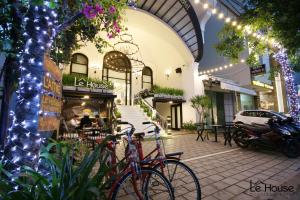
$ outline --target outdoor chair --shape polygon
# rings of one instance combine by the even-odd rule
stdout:
[[[225,139],[224,144],[226,147],[228,141],[228,143],[231,147],[232,146],[231,142],[232,138],[232,133],[234,130],[234,122],[226,122],[224,128],[224,141]]]
[[[196,141],[200,140],[199,139],[200,137],[203,142],[206,137],[208,141],[209,140],[208,131],[208,130],[211,131],[211,128],[208,127],[207,123],[196,123],[195,126],[196,126],[196,130],[198,135]],[[204,131],[205,133],[204,138],[203,135]]]

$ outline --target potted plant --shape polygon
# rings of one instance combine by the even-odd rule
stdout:
[[[209,109],[211,108],[210,98],[208,96],[204,95],[196,95],[190,99],[191,105],[196,111],[198,115],[198,123],[203,124],[205,123],[205,120],[208,116]]]

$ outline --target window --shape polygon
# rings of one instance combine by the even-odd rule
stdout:
[[[144,67],[142,71],[142,89],[147,89],[151,90],[153,85],[153,76],[152,69],[149,67]]]
[[[86,76],[88,76],[88,59],[85,55],[78,53],[72,55],[71,62],[70,73],[73,74],[78,74]]]

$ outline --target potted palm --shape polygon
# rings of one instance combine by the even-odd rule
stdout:
[[[200,124],[204,124],[206,119],[208,116],[209,110],[211,107],[210,98],[208,96],[204,95],[196,95],[190,99],[191,105],[196,111],[198,115],[198,123]]]

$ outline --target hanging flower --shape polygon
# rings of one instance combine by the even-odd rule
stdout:
[[[104,10],[102,6],[98,4],[96,4],[95,6],[95,10],[99,13],[97,14],[103,14],[104,12]]]
[[[120,28],[117,22],[115,20],[113,26],[116,32],[120,33]]]
[[[86,4],[85,4],[83,9],[82,12],[85,16],[86,18],[91,19],[95,18],[98,12],[93,6]]]
[[[116,12],[116,10],[115,6],[111,6],[109,9],[109,12],[112,14]]]
[[[113,38],[113,34],[112,33],[108,33],[107,36],[110,40],[111,39]]]

